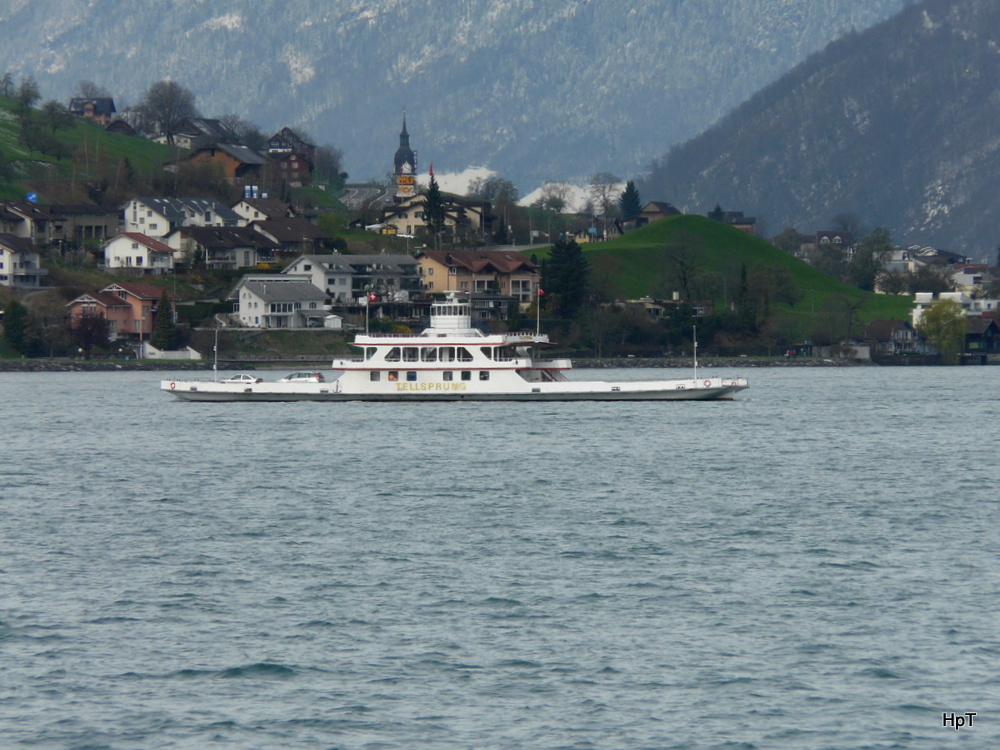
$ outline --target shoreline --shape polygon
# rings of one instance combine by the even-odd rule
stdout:
[[[183,360],[172,361],[152,360],[91,360],[59,358],[0,360],[0,372],[62,372],[175,371],[212,372],[212,362]],[[698,369],[782,367],[842,367],[879,366],[875,363],[840,359],[795,357],[745,358],[706,357],[699,359]],[[581,358],[573,360],[573,369],[660,368],[690,369],[693,365],[690,358]],[[219,370],[235,370],[330,369],[330,360],[290,359],[247,360],[224,360],[219,362]]]

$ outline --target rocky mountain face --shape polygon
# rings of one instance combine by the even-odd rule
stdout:
[[[305,129],[316,142],[341,148],[353,179],[381,178],[389,170],[404,109],[422,170],[432,161],[440,172],[485,164],[519,185],[524,192],[546,180],[572,179],[608,170],[629,177],[673,144],[692,137],[816,50],[854,28],[863,29],[890,16],[912,0],[747,0],[709,3],[686,0],[306,0],[7,0],[0,4],[0,70],[35,77],[45,98],[67,99],[78,81],[88,79],[110,90],[119,106],[137,103],[151,83],[168,76],[194,92],[205,117],[234,112],[269,131],[287,125]]]
[[[717,204],[760,217],[773,235],[789,225],[806,232],[832,228],[835,215],[853,212],[870,229],[881,224],[892,231],[895,242],[928,244],[995,261],[1000,232],[1000,100],[1000,4],[993,0],[927,0],[864,32],[851,34],[833,43],[760,92],[700,136],[670,150],[644,183],[645,193],[704,214]]]

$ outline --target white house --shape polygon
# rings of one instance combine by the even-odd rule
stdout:
[[[915,328],[921,320],[925,310],[936,301],[947,300],[952,300],[960,304],[966,317],[973,318],[981,317],[985,313],[1000,311],[1000,301],[989,299],[974,299],[961,292],[942,292],[936,295],[930,292],[919,292],[915,294],[914,305],[911,311],[911,322]]]
[[[176,251],[160,240],[135,232],[124,232],[105,243],[103,248],[106,269],[136,269],[145,274],[155,275],[168,273],[174,269]]]
[[[350,301],[352,294],[352,287],[353,269],[342,254],[328,254],[326,255],[303,255],[297,258],[284,269],[282,273],[287,274],[308,276],[312,284],[318,288],[325,289],[329,298],[336,301],[345,302]]]
[[[241,218],[226,205],[214,199],[138,197],[131,200],[123,206],[124,223],[123,228],[125,232],[138,232],[150,237],[163,237],[180,226],[238,226]]]
[[[289,204],[276,199],[266,198],[245,198],[231,208],[240,218],[240,226],[246,226],[252,222],[294,217],[295,213]]]
[[[41,285],[43,277],[49,273],[41,267],[39,252],[30,239],[19,237],[8,233],[0,234],[0,285],[10,287],[37,287]]]
[[[313,285],[308,275],[269,274],[271,275],[245,275],[226,298],[237,303],[236,313],[243,326],[255,328],[299,328],[323,326],[329,313],[325,306],[327,295],[325,291]]]

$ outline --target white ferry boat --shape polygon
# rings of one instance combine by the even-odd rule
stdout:
[[[640,400],[727,400],[748,387],[746,378],[698,377],[696,356],[693,378],[645,381],[589,381],[568,379],[565,373],[573,367],[568,359],[537,358],[536,349],[551,345],[547,335],[529,332],[486,334],[471,325],[471,303],[452,299],[431,304],[430,326],[418,334],[357,334],[353,345],[361,350],[359,356],[333,360],[331,379],[287,380],[276,382],[251,382],[255,378],[233,378],[226,381],[161,380],[161,389],[187,401],[501,401],[547,401],[570,400],[631,401]]]

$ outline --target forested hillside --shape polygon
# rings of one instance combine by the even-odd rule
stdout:
[[[662,197],[689,211],[705,213],[717,205],[755,215],[773,235],[790,225],[807,232],[832,227],[835,215],[853,212],[870,228],[881,224],[890,229],[896,242],[930,244],[993,260],[1000,235],[996,220],[1000,207],[1000,100],[996,86],[1000,73],[997,32],[1000,27],[1000,4],[992,0],[931,0],[912,6],[877,27],[837,40],[745,103],[704,134],[670,150],[643,184],[644,194]]]

